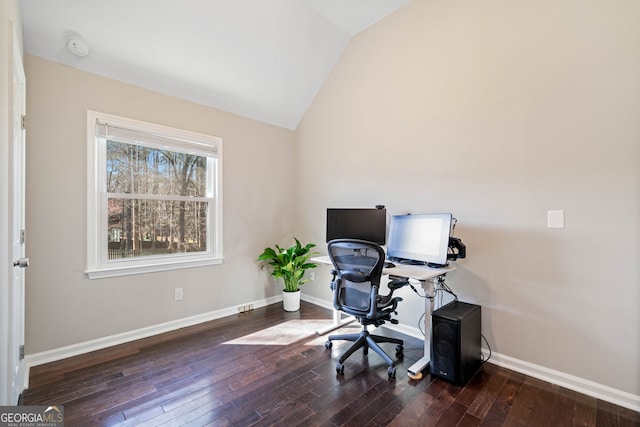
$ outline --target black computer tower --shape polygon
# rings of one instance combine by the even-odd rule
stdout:
[[[454,301],[436,310],[432,314],[431,352],[430,371],[432,375],[460,385],[465,384],[476,372],[482,363],[481,354],[481,306],[457,301]]]

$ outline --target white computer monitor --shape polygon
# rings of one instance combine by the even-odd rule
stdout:
[[[439,213],[437,214],[425,214],[395,215],[391,217],[389,233],[387,244],[387,258],[396,261],[408,263],[425,264],[432,267],[439,267],[447,265],[447,257],[452,218],[452,213]]]

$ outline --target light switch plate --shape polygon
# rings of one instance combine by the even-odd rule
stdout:
[[[548,228],[559,228],[561,229],[565,227],[565,214],[564,210],[549,210],[547,214],[547,224]]]

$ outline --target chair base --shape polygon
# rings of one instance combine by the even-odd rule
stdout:
[[[403,344],[403,340],[394,338],[370,334],[365,325],[360,333],[356,334],[342,334],[330,335],[325,345],[326,348],[331,348],[332,344],[331,342],[335,340],[342,340],[349,341],[354,343],[339,359],[337,370],[341,374],[343,369],[343,364],[349,356],[362,347],[364,355],[368,354],[369,347],[380,356],[389,366],[388,372],[390,377],[395,377],[395,363],[384,351],[379,345],[379,343],[389,343],[396,344],[396,358],[402,358],[404,349]]]

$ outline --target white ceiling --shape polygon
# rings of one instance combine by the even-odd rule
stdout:
[[[353,35],[406,4],[408,0],[63,0],[20,0],[23,25],[25,53],[37,56],[83,70],[290,129],[295,129],[315,95],[326,79]],[[67,48],[67,41],[75,34],[90,46],[90,54],[84,58],[75,57]]]

